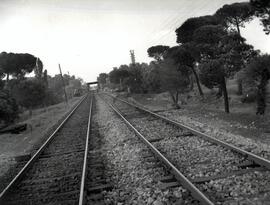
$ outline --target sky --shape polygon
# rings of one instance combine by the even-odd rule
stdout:
[[[223,5],[243,1],[226,0],[116,0],[0,0],[0,52],[4,51],[16,53],[30,53],[42,60],[45,68],[51,76],[59,73],[58,66],[60,62],[63,73],[68,73],[83,78],[85,82],[95,81],[98,75],[103,72],[108,73],[114,67],[118,67],[122,64],[130,64],[130,50],[135,50],[136,62],[150,62],[151,60],[147,55],[147,49],[152,46],[161,44],[172,46],[176,45],[176,38],[175,31],[187,18],[205,15],[210,15]],[[255,20],[241,30],[242,35],[247,38],[247,42],[253,45],[256,49],[260,49],[265,53],[270,53],[270,37],[264,34],[258,20]]]

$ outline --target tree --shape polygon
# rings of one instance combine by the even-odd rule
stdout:
[[[222,20],[223,20],[227,28],[232,28],[232,29],[236,28],[236,30],[239,36],[241,36],[240,29],[240,27],[244,27],[245,26],[244,24],[252,20],[253,12],[253,11],[249,3],[245,2],[241,3],[236,3],[228,5],[227,4],[225,5],[221,8],[216,11],[215,15]]]
[[[261,21],[263,26],[264,26],[264,30],[266,34],[270,34],[270,1],[268,0],[250,0],[250,3],[252,6],[256,16],[259,17]]]
[[[123,65],[119,67],[119,70],[118,68],[114,68],[109,74],[109,78],[111,83],[117,84],[121,84],[125,78],[129,77],[128,67],[127,65]]]
[[[195,33],[198,29],[207,25],[211,25],[215,26],[220,24],[221,23],[220,19],[215,16],[206,15],[208,16],[203,16],[199,17],[191,18],[185,21],[180,27],[176,29],[177,41],[177,43],[182,43],[181,47],[185,48],[186,51],[191,55],[194,60],[193,65],[190,67],[195,78],[198,89],[201,96],[203,96],[203,93],[200,84],[198,75],[196,71],[195,66],[197,66],[201,60],[202,56],[200,51],[197,47],[197,42],[195,42],[196,40],[200,35],[199,33],[195,34]]]
[[[187,75],[187,70],[180,68],[176,64],[174,60],[169,58],[168,58],[161,62],[159,69],[161,81],[161,85],[163,90],[168,91],[172,99],[174,105],[178,110],[180,107],[178,103],[179,98],[179,94],[189,91],[190,80]]]
[[[5,75],[0,66],[0,90],[3,89],[4,85],[4,83],[3,79]]]
[[[30,114],[32,114],[32,109],[35,107],[41,106],[42,105],[46,95],[46,89],[43,83],[35,79],[27,79],[22,81],[21,81],[14,86],[12,88],[12,95],[13,95],[15,99],[17,99],[18,104],[28,109],[30,109]]]
[[[38,58],[36,60],[36,65],[34,69],[35,77],[40,80],[42,79],[43,75],[43,65],[42,61]]]
[[[200,74],[201,82],[207,87],[211,89],[214,87],[219,87],[223,93],[224,101],[225,112],[228,113],[229,113],[229,105],[228,94],[226,84],[226,80],[225,78],[227,73],[226,72],[226,67],[224,66],[224,62],[221,60],[213,59],[204,63],[200,64]]]
[[[109,75],[105,73],[100,73],[97,79],[98,83],[99,90],[100,88],[103,89],[107,82],[107,79]]]
[[[161,91],[161,82],[159,70],[159,65],[157,61],[151,61],[149,65],[147,66],[142,74],[144,89],[148,91],[149,92],[156,92],[156,93]]]
[[[26,73],[28,73],[32,72],[36,64],[36,57],[33,56],[33,55],[26,53],[25,54],[19,53],[18,54],[2,52],[1,54],[0,52],[0,67],[5,75],[6,75],[6,82],[10,81],[9,80],[9,76],[11,75],[14,77],[19,78],[23,78]]]
[[[57,95],[59,100],[60,101],[64,100],[63,90],[63,86],[62,79],[60,74],[58,74],[53,77],[48,76],[48,86],[50,90],[54,93],[55,93],[56,97]]]
[[[270,55],[263,55],[257,57],[250,62],[246,68],[246,76],[247,80],[252,79],[255,83],[257,87],[258,92],[257,95],[257,114],[262,115],[265,113],[266,103],[266,87],[269,82],[270,76]]]
[[[236,33],[230,33],[229,35],[225,36],[222,40],[222,48],[227,57],[226,56],[226,61],[227,63],[236,68],[233,70],[240,70],[240,71],[245,68],[245,67],[249,62],[251,60],[255,57],[259,55],[259,51],[258,50],[254,50],[253,46],[245,43],[246,39],[243,38]],[[243,91],[243,87],[242,83],[243,81],[240,75],[237,79],[238,89],[237,93],[238,95],[242,95]]]
[[[108,78],[108,74],[104,73],[100,73],[97,79],[98,83],[102,84],[106,84],[106,79]]]
[[[149,57],[153,57],[155,60],[159,61],[163,60],[163,57],[166,52],[169,48],[169,46],[159,45],[155,46],[153,46],[149,48],[148,48],[147,52]]]
[[[239,57],[240,53],[238,52],[251,52],[252,50],[249,45],[239,42],[237,37],[235,40],[235,35],[229,34],[224,30],[222,26],[218,25],[217,26],[209,25],[201,27],[195,31],[194,35],[194,39],[197,44],[197,47],[200,52],[201,62],[199,66],[201,82],[208,88],[219,87],[223,94],[225,111],[227,113],[229,113],[229,105],[227,89],[226,84],[226,79],[232,76],[241,69],[240,65],[243,59]],[[239,35],[236,36],[239,37]]]
[[[43,81],[46,87],[47,89],[48,87],[48,77],[47,70],[44,70],[43,75]]]
[[[130,64],[129,68],[128,69],[128,77],[124,78],[123,83],[123,85],[127,87],[130,92],[135,93],[140,93],[144,91],[143,84],[143,68],[141,64],[137,63],[135,64]],[[120,66],[119,70],[121,68]]]
[[[176,32],[177,40],[176,38],[177,43],[181,43],[182,44],[187,43],[193,41],[194,32],[199,28],[206,25],[218,25],[221,23],[219,18],[215,17],[217,16],[206,15],[208,16],[203,16],[191,18],[187,19],[179,28],[177,28],[175,32]]]
[[[245,39],[241,37],[240,27],[245,27],[245,23],[247,23],[251,21],[255,12],[253,10],[249,3],[245,2],[241,2],[243,3],[236,3],[229,5],[224,5],[222,8],[218,9],[215,15],[219,18],[224,21],[224,27],[229,28],[228,30],[236,31],[239,37],[236,36],[235,39],[239,40],[240,42],[244,42]],[[238,84],[238,90],[237,94],[242,95],[242,81],[240,77],[237,82]],[[244,67],[244,63],[243,66],[241,67]]]
[[[203,96],[203,92],[200,84],[198,75],[195,69],[196,62],[195,61],[195,60],[191,54],[185,47],[186,46],[176,46],[171,48],[166,52],[165,58],[169,57],[169,58],[173,59],[179,68],[184,68],[184,70],[191,70],[191,71],[195,78],[198,89],[200,95]],[[192,80],[191,81],[192,83]]]
[[[0,126],[8,124],[13,123],[16,118],[18,118],[19,111],[18,106],[14,98],[11,96],[9,91],[7,90],[0,90]]]

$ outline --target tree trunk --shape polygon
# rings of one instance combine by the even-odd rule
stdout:
[[[227,90],[225,77],[222,78],[221,86],[224,99],[225,112],[228,113],[229,113],[229,103]]]
[[[236,18],[236,22],[237,32],[240,37],[241,37],[241,35],[238,21]]]
[[[178,93],[176,90],[176,96],[174,96],[173,92],[169,92],[172,99],[173,101],[173,105],[177,108],[175,109],[180,109],[180,107],[178,103]]]
[[[190,84],[190,90],[193,90],[194,86],[194,84],[193,77],[191,76],[189,76]]]
[[[195,77],[196,83],[201,97],[202,96],[203,98],[204,95],[203,90],[202,92],[201,85],[200,84],[198,75],[195,69],[193,68],[195,67],[191,67],[192,69],[192,71]]]
[[[180,93],[176,92],[175,103],[178,104],[178,102],[179,96],[178,98],[179,94]]]
[[[222,85],[219,85],[218,87],[218,91],[216,95],[216,96],[219,100],[220,96],[221,98],[223,94],[222,88]]]
[[[237,82],[238,88],[237,94],[240,95],[244,94],[243,93],[243,85],[242,80],[238,80]]]
[[[261,80],[260,84],[258,85],[257,102],[257,110],[256,114],[263,115],[264,115],[266,106],[266,88],[268,81],[270,77],[270,75],[266,69],[265,72],[262,73]]]
[[[31,106],[29,109],[29,115],[31,119],[33,113],[32,110],[33,110]]]

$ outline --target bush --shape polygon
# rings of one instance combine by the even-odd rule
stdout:
[[[253,91],[249,91],[251,92],[247,92],[241,99],[241,102],[244,103],[250,103],[255,102],[257,97],[257,93]]]
[[[0,127],[1,127],[8,124],[13,123],[16,118],[18,118],[19,111],[18,106],[14,98],[11,97],[9,92],[7,90],[4,90],[0,91]]]

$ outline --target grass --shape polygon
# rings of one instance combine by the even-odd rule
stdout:
[[[55,126],[75,104],[79,101],[80,97],[75,97],[70,99],[68,105],[65,103],[61,103],[48,107],[46,111],[43,109],[38,109],[33,111],[32,117],[29,117],[29,114],[25,113],[24,112],[20,120],[21,123],[27,123],[27,130],[19,134],[4,134],[0,135],[0,155],[13,156],[22,155],[30,152],[38,147],[46,138]]]
[[[175,115],[185,116],[203,123],[215,126],[217,128],[223,128],[232,133],[241,135],[246,137],[260,140],[264,142],[270,143],[268,139],[270,131],[269,125],[270,121],[269,103],[264,116],[260,116],[256,115],[256,103],[241,103],[241,96],[237,95],[237,84],[233,79],[227,82],[227,86],[230,102],[230,112],[228,115],[224,110],[224,102],[223,97],[217,99],[215,94],[217,90],[212,90],[202,87],[205,95],[204,99],[199,97],[198,93],[194,92],[181,96],[182,100],[186,102],[186,103],[182,105],[180,110],[174,110]],[[173,110],[172,102],[169,95],[165,92],[160,94],[138,94],[132,95],[131,99],[153,110],[160,111]]]

